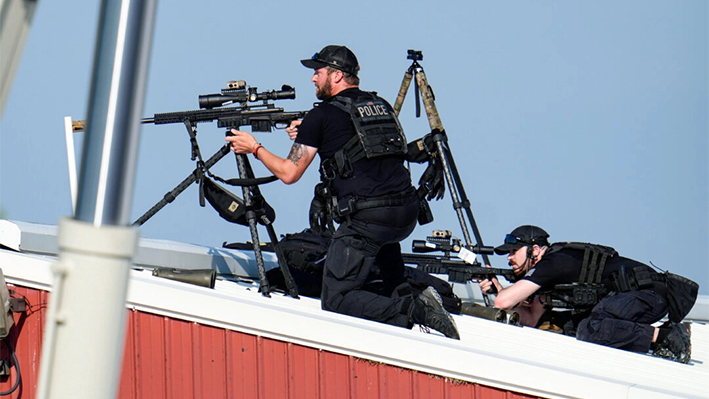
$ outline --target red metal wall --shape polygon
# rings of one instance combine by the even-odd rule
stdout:
[[[6,340],[14,349],[19,364],[21,375],[21,381],[17,388],[12,394],[4,397],[31,399],[35,398],[39,372],[39,355],[41,350],[44,322],[47,309],[48,297],[48,292],[7,285],[12,297],[25,298],[27,310],[23,313],[14,313],[15,324],[12,328]],[[10,360],[12,364],[9,376],[0,377],[0,392],[4,393],[10,391],[18,377],[17,368],[5,344],[0,344],[0,358]]]
[[[440,398],[461,399],[508,399],[533,397],[470,383],[455,381],[423,373],[284,342],[136,311],[128,311],[127,336],[119,392],[120,399],[240,398],[257,399],[398,399],[436,399]],[[10,285],[14,297],[26,297],[29,310],[23,314],[15,314],[16,325],[8,338],[15,350],[21,370],[22,380],[18,389],[9,398],[35,399],[39,366],[39,357],[48,293]],[[14,365],[10,377],[0,377],[0,391],[5,392],[11,388],[17,376]],[[3,345],[0,356],[9,360],[8,350]]]

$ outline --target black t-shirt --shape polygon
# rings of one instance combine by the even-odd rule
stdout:
[[[409,173],[404,164],[404,158],[398,156],[358,160],[353,165],[353,175],[347,179],[343,179],[338,176],[333,183],[333,193],[340,198],[348,196],[365,197],[374,197],[389,194],[399,193],[412,186]],[[312,147],[317,148],[321,162],[331,157],[349,141],[356,133],[351,117],[348,113],[325,101],[309,111],[298,129],[298,136],[294,142]],[[355,99],[367,93],[357,88],[350,88],[337,94],[343,96]]]
[[[522,279],[530,281],[541,286],[540,291],[545,291],[553,288],[558,284],[567,284],[578,282],[580,276],[584,253],[582,250],[566,249],[562,249],[548,254],[543,255],[542,259],[532,268],[526,274]],[[627,272],[631,272],[636,267],[643,267],[649,269],[651,274],[657,273],[652,268],[640,262],[624,257],[617,256],[607,259],[602,275],[602,284],[609,290],[615,290],[612,274],[624,266]]]

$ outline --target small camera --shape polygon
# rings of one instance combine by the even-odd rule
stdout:
[[[416,61],[423,60],[423,58],[422,51],[418,51],[410,49],[409,48],[407,59],[410,59]]]

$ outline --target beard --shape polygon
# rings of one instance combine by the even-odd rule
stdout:
[[[512,270],[516,277],[517,276],[522,276],[527,273],[526,272],[524,265],[520,266],[518,266],[514,265],[510,263],[508,264],[512,269]]]
[[[320,87],[316,87],[316,97],[320,100],[324,100],[331,97],[332,95],[332,90],[329,77],[328,75],[328,79],[326,79],[325,83]]]
[[[512,261],[508,262],[508,265],[512,268],[513,272],[516,276],[524,276],[534,264],[534,259],[532,258],[526,258],[522,265],[515,265]]]

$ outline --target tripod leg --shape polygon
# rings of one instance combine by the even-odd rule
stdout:
[[[206,161],[203,167],[199,167],[194,170],[191,175],[186,178],[171,191],[166,194],[162,199],[133,223],[134,226],[139,226],[145,223],[150,218],[167,205],[175,200],[175,198],[193,183],[201,178],[201,174],[203,170],[207,170],[230,152],[228,145],[225,145],[216,153]]]
[[[434,134],[434,141],[436,144],[436,150],[442,164],[446,181],[454,204],[454,208],[458,216],[466,244],[471,244],[472,242],[461,207],[460,199],[458,196],[458,191],[455,185],[456,181],[453,178],[446,150],[444,146],[445,142],[444,129],[435,105],[433,93],[428,83],[423,68],[419,67],[416,70],[416,79],[423,98],[424,105],[432,132],[437,130],[441,133]]]
[[[481,235],[474,218],[471,210],[469,201],[467,197],[454,160],[451,154],[449,152],[448,163],[455,181],[455,184],[459,192],[462,206],[463,206],[470,222],[477,245],[484,246]],[[486,265],[490,264],[489,258],[487,254],[481,254],[482,257]]]
[[[268,234],[277,257],[278,264],[283,275],[288,292],[293,298],[298,298],[298,291],[297,286],[289,270],[283,254],[276,234],[272,224],[273,220],[267,221],[267,218],[262,218],[261,221],[266,227]],[[261,193],[258,185],[248,186],[249,192],[249,199],[251,206],[261,204],[265,202]],[[249,179],[254,179],[253,172],[247,157],[245,155],[239,158],[243,164],[243,168],[246,173],[245,176]],[[258,240],[257,236],[252,240],[256,241]],[[255,219],[255,215],[251,216]]]
[[[423,98],[424,105],[432,131],[438,130],[440,133],[434,136],[435,145],[442,164],[446,181],[453,201],[453,205],[459,220],[466,244],[470,245],[472,242],[461,207],[464,207],[473,229],[478,245],[483,245],[481,237],[469,206],[469,203],[465,195],[461,181],[451,155],[447,149],[444,130],[437,109],[435,105],[433,93],[427,81],[423,68],[419,67],[416,70],[416,79]],[[486,306],[491,306],[488,296],[484,294],[483,298]],[[487,255],[482,255],[485,263],[489,266],[490,262]],[[464,197],[462,202],[459,194],[459,192]]]
[[[261,251],[257,228],[256,213],[252,208],[253,204],[253,200],[251,188],[247,186],[242,186],[242,192],[244,197],[244,201],[247,211],[245,217],[249,225],[256,262],[259,276],[260,286],[260,292],[265,296],[270,297],[270,286],[266,275],[262,252]],[[246,155],[240,154],[236,154],[237,166],[240,178],[252,178],[250,171],[250,166],[247,165]]]
[[[483,245],[478,229],[469,206],[467,198],[462,202],[458,191],[464,194],[463,187],[454,165],[452,158],[444,145],[441,138],[442,134],[437,134],[438,139],[434,138],[437,148],[437,152],[443,165],[444,175],[450,191],[454,209],[456,211],[466,244],[472,243],[463,212],[461,208],[465,208],[477,240],[478,245]],[[491,308],[492,304],[487,294],[483,294],[483,299],[486,306]],[[486,265],[490,265],[489,257],[484,253],[482,256]]]
[[[434,141],[436,142],[437,154],[443,166],[444,176],[448,186],[451,196],[453,202],[453,206],[458,216],[466,244],[473,244],[467,226],[462,209],[463,205],[459,196],[458,192],[452,172],[446,150],[440,139],[436,140],[434,137]]]
[[[394,105],[394,113],[398,116],[403,105],[404,100],[411,82],[413,75],[412,71],[407,71],[404,76],[400,88],[396,101]]]
[[[432,130],[438,129],[440,131],[444,131],[437,109],[435,105],[433,92],[427,81],[423,68],[419,67],[416,70],[415,76],[421,93],[425,109],[431,129]]]

